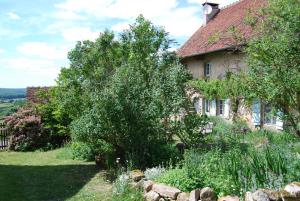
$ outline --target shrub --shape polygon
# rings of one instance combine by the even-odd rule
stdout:
[[[73,159],[83,160],[90,161],[95,159],[95,154],[93,150],[88,144],[80,142],[72,142],[71,145],[72,155]]]
[[[197,187],[202,186],[200,182],[201,182],[200,179],[196,178],[197,177],[192,177],[188,174],[188,170],[186,169],[174,168],[176,169],[170,169],[167,171],[160,177],[156,179],[157,182],[166,184],[172,186],[173,186],[183,191],[190,191],[197,188]]]
[[[5,124],[6,122],[10,135],[11,135],[9,147],[10,150],[19,151],[30,151],[46,147],[49,141],[50,141],[49,136],[46,129],[44,129],[41,121],[41,117],[37,115],[33,109],[29,108],[21,108],[15,113],[5,119]]]
[[[146,178],[146,179],[150,180],[154,180],[160,177],[165,173],[166,169],[160,166],[152,168],[147,168],[144,173]]]
[[[200,142],[203,142],[204,136],[204,132],[203,128],[207,125],[207,117],[205,116],[200,116],[197,114],[192,113],[187,115],[186,115],[183,121],[179,123],[180,126],[178,130],[177,129],[177,134],[181,141],[188,147],[192,148],[199,147]]]
[[[126,173],[124,173],[120,175],[119,176],[115,181],[113,184],[113,195],[111,200],[114,201],[120,201],[118,200],[127,201],[139,201],[143,200],[142,193],[142,192],[137,189],[134,189],[130,188],[130,184],[129,186],[130,180],[129,175]]]

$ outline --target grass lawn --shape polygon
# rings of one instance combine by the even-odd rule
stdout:
[[[58,150],[43,152],[30,152],[26,153],[6,152],[0,152],[0,200],[3,201],[81,201],[105,201],[109,200],[111,192],[111,186],[105,179],[105,172],[98,169],[93,162],[74,161],[66,157],[66,152],[63,148]]]

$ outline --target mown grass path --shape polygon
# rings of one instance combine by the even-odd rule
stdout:
[[[65,157],[63,149],[53,151],[45,152],[14,153],[16,152],[0,152],[0,201],[82,201],[105,201],[109,200],[111,192],[111,185],[105,181],[105,172],[99,170],[94,163],[70,160]]]

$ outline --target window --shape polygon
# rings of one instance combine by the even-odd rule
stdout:
[[[224,100],[219,100],[219,115],[224,115],[224,109],[225,105],[224,104]]]
[[[210,112],[210,101],[209,100],[205,100],[205,112],[208,112],[206,113]]]
[[[207,63],[206,63],[204,67],[204,76],[206,77],[210,77],[211,73],[211,64]]]
[[[272,124],[276,125],[277,118],[276,115],[275,116],[270,105],[266,105],[265,107],[265,111],[263,112],[265,112],[264,117],[265,115],[265,119],[264,119],[266,124]]]

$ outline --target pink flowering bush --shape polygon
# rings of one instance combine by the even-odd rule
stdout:
[[[10,140],[9,149],[16,151],[28,151],[35,150],[41,148],[45,146],[49,140],[46,130],[42,127],[41,117],[31,108],[21,108],[15,113],[5,119],[5,122],[8,128],[10,135]]]

